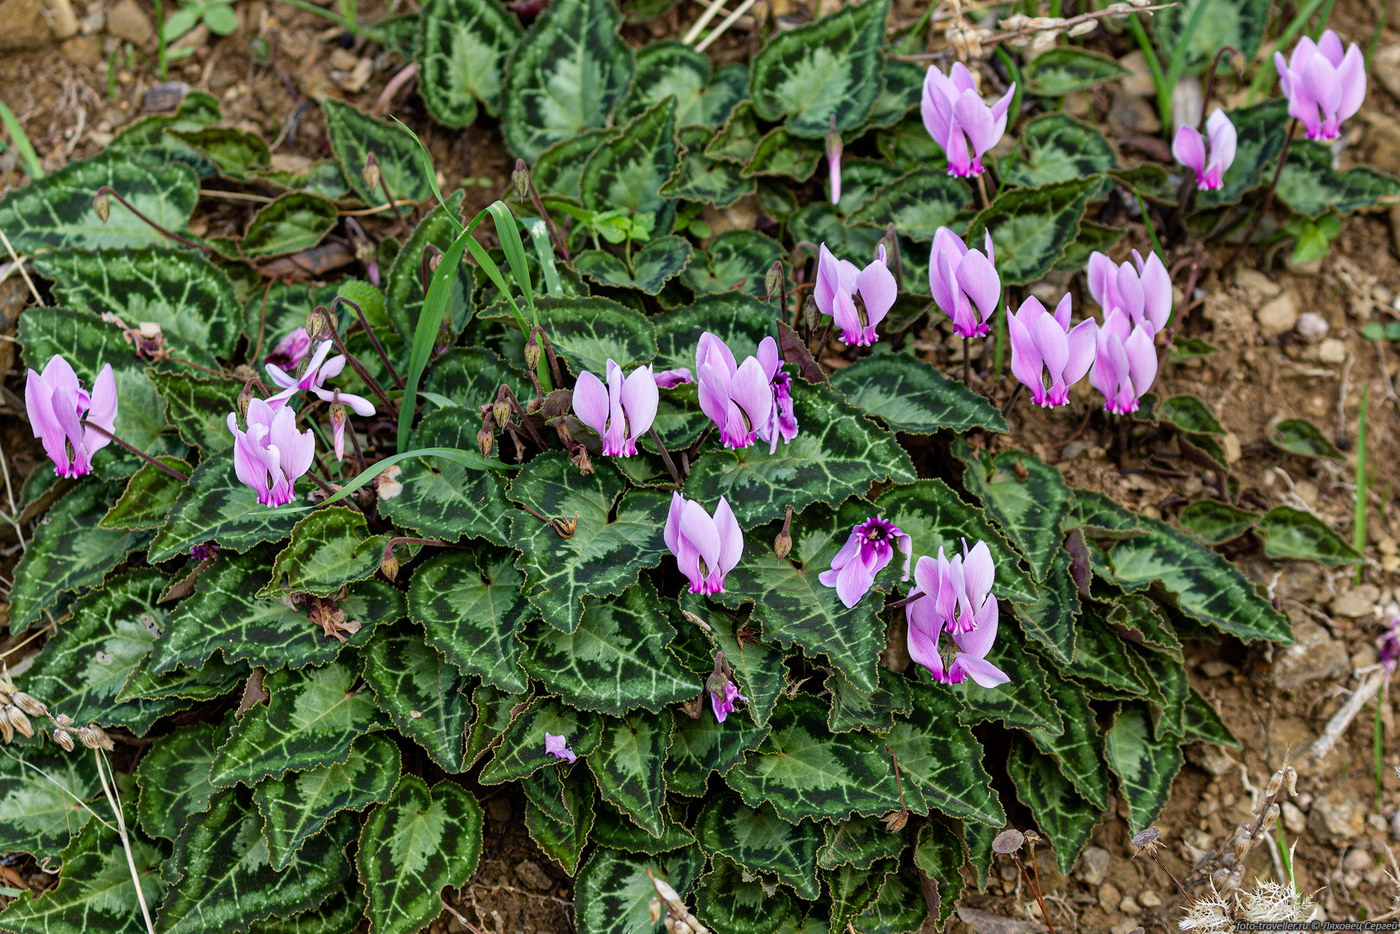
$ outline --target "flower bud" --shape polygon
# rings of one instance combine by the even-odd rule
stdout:
[[[105,191],[99,191],[93,201],[93,208],[99,219],[103,224],[107,223],[110,215],[110,201],[108,196]]]
[[[391,581],[395,581],[400,568],[400,564],[391,544],[385,548],[381,558],[381,564],[380,568],[385,577]]]
[[[791,535],[784,529],[778,533],[773,542],[773,551],[776,557],[780,560],[787,558],[792,548],[793,542]]]
[[[313,341],[319,339],[329,332],[331,326],[329,321],[327,309],[323,306],[318,305],[308,314],[304,328],[309,339]]]
[[[776,296],[781,293],[784,280],[784,273],[781,261],[775,260],[765,274],[765,294],[770,297]]]
[[[372,191],[380,186],[381,182],[381,172],[373,152],[371,151],[366,154],[366,160],[362,175],[363,179],[368,190]]]
[[[524,346],[524,359],[528,369],[534,371],[540,361],[541,353],[541,349],[533,330]]]
[[[505,428],[510,420],[512,410],[509,402],[499,398],[492,406],[492,416],[499,428]]]
[[[484,424],[477,434],[476,439],[479,449],[484,457],[490,456],[494,443],[494,435],[489,426]]]
[[[255,380],[249,380],[237,397],[236,403],[239,414],[246,419],[247,414],[250,403],[256,396],[252,389],[252,385]]]
[[[517,198],[522,201],[530,198],[531,179],[530,172],[523,159],[517,159],[511,176]]]

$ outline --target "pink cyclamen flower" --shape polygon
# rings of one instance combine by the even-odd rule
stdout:
[[[597,432],[602,440],[602,451],[605,456],[629,457],[637,453],[636,440],[652,428],[659,402],[658,387],[650,365],[636,367],[624,380],[622,369],[612,359],[606,361],[606,385],[595,375],[586,371],[580,373],[573,391],[573,411],[578,418]]]
[[[338,376],[343,370],[347,362],[344,355],[328,356],[334,343],[328,340],[319,342],[305,368],[298,378],[274,363],[264,364],[270,379],[283,390],[266,401],[273,406],[280,405],[299,391],[307,391],[326,402],[343,404],[362,417],[373,416],[376,412],[375,406],[363,397],[323,387],[325,382]]]
[[[1223,174],[1230,166],[1236,154],[1237,130],[1226,114],[1218,108],[1212,112],[1206,123],[1207,137],[1203,138],[1195,126],[1183,124],[1178,130],[1172,146],[1172,153],[1179,163],[1195,172],[1197,185],[1202,190],[1219,189],[1222,185]]]
[[[1070,330],[1071,298],[1067,292],[1051,316],[1037,298],[1029,296],[1014,315],[1007,309],[1008,329],[1012,353],[1011,368],[1017,379],[1032,391],[1033,402],[1044,407],[1061,406],[1069,401],[1069,388],[1086,374],[1094,359],[1096,323],[1088,318]]]
[[[277,365],[279,369],[286,370],[296,367],[307,355],[311,347],[311,339],[303,326],[292,331],[282,339],[271,353],[264,358],[264,363]]]
[[[939,227],[934,236],[929,267],[930,292],[939,308],[952,319],[955,335],[965,338],[981,337],[990,331],[990,320],[999,305],[1001,290],[1000,280],[995,268],[995,257],[990,231],[985,232],[985,252],[968,248],[960,237],[945,227]]]
[[[1341,123],[1356,113],[1364,99],[1367,87],[1364,57],[1355,42],[1344,50],[1340,38],[1328,29],[1316,43],[1308,36],[1301,38],[1287,62],[1281,52],[1275,52],[1274,60],[1283,91],[1289,102],[1289,114],[1304,123],[1308,139],[1329,140],[1339,137]]]
[[[998,612],[995,602],[978,627],[968,632],[955,631],[951,637],[953,644],[951,661],[945,661],[942,639],[946,626],[936,608],[936,600],[926,593],[906,604],[907,648],[912,660],[926,669],[934,682],[959,684],[970,678],[983,688],[993,688],[1010,681],[1009,675],[985,658],[995,642],[998,628]],[[920,563],[932,560],[925,556],[920,559]]]
[[[774,403],[771,376],[760,360],[752,356],[737,364],[734,354],[724,341],[713,333],[705,332],[699,340],[696,357],[696,374],[700,407],[720,429],[722,443],[727,447],[738,449],[750,446],[770,421]]]
[[[40,440],[59,477],[78,478],[91,472],[94,454],[111,442],[109,438],[95,427],[111,433],[117,416],[118,400],[113,372],[110,364],[104,365],[94,381],[91,393],[83,389],[71,365],[60,355],[54,355],[40,373],[29,368],[25,391],[26,409],[34,437]]]
[[[1137,411],[1141,398],[1154,383],[1158,368],[1157,350],[1154,344],[1154,332],[1149,324],[1132,324],[1122,311],[1114,307],[1107,312],[1097,332],[1095,360],[1090,373],[1090,383],[1105,396],[1105,410],[1119,415]]]
[[[566,737],[562,735],[556,735],[545,732],[545,749],[546,753],[573,764],[577,760],[577,756],[569,747]]]
[[[1379,660],[1387,675],[1393,674],[1400,662],[1400,616],[1392,616],[1386,624],[1386,631],[1376,639]]]
[[[851,346],[868,346],[879,340],[876,328],[893,305],[898,293],[897,283],[887,266],[884,244],[879,245],[877,257],[862,270],[847,260],[838,260],[823,243],[820,247],[817,277],[814,289],[814,299],[819,311],[832,317],[843,342]]]
[[[743,534],[726,499],[721,496],[712,517],[699,503],[674,493],[663,535],[666,546],[675,555],[679,569],[690,581],[692,593],[711,594],[724,592],[725,577],[737,564],[742,555],[744,543]]]
[[[658,388],[663,389],[673,388],[678,385],[695,382],[690,368],[676,368],[653,373],[653,378]]]
[[[908,580],[911,539],[900,528],[878,514],[854,526],[846,542],[833,558],[830,569],[821,573],[817,579],[825,586],[835,588],[840,599],[847,608],[853,607],[870,590],[878,573],[886,567],[892,559],[896,545],[905,556],[902,580]]]
[[[295,412],[283,405],[273,405],[261,399],[252,399],[246,414],[247,430],[239,431],[235,412],[228,415],[227,424],[235,439],[234,464],[238,479],[258,492],[258,502],[272,508],[293,501],[295,481],[307,472],[314,458],[315,440],[312,431],[298,432],[295,425]]]
[[[947,630],[956,634],[970,632],[998,612],[996,599],[990,592],[995,576],[995,567],[987,545],[980,541],[970,549],[964,539],[963,553],[948,559],[941,546],[936,557],[923,556],[916,565],[914,575],[918,590],[933,600],[933,609]]]
[[[1135,249],[1132,254],[1133,263],[1116,264],[1103,253],[1092,252],[1088,262],[1087,277],[1091,295],[1106,313],[1115,309],[1123,312],[1132,324],[1148,326],[1154,334],[1162,330],[1170,319],[1173,301],[1170,275],[1159,257],[1150,251],[1146,260]]]
[[[983,171],[982,156],[1000,141],[1006,127],[1007,113],[1015,91],[1015,84],[991,106],[985,104],[976,89],[972,75],[964,65],[956,62],[947,76],[931,65],[926,73],[921,102],[921,113],[925,127],[933,139],[946,152],[948,163],[948,174],[963,177],[980,175]]]
[[[734,701],[739,700],[747,702],[748,698],[742,695],[732,680],[726,679],[721,675],[717,677],[712,677],[707,684],[706,691],[710,697],[713,712],[717,722],[724,723],[728,715],[735,710]]]
[[[768,379],[773,401],[768,417],[757,430],[757,438],[770,443],[770,453],[775,452],[779,441],[790,442],[798,434],[798,426],[795,415],[791,390],[792,384],[791,376],[783,371],[783,362],[774,339],[769,337],[759,343],[755,356]]]

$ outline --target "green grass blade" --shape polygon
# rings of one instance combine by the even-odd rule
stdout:
[[[543,272],[546,294],[554,296],[564,295],[562,285],[558,272],[552,244],[545,221],[540,218],[532,218],[523,222],[530,236],[537,260]]]
[[[1353,524],[1353,547],[1359,553],[1364,555],[1367,539],[1367,502],[1369,481],[1367,467],[1367,414],[1369,386],[1363,392],[1358,420],[1356,456],[1354,513]],[[1355,574],[1355,582],[1360,582],[1364,565],[1358,565]]]
[[[0,101],[0,120],[3,124],[17,157],[22,163],[29,178],[37,181],[46,175],[31,142],[18,119],[8,106]]]
[[[382,459],[367,467],[344,485],[333,495],[318,503],[305,506],[283,509],[288,513],[307,511],[336,503],[346,498],[364,486],[389,467],[411,457],[438,457],[473,469],[500,469],[511,470],[518,469],[518,465],[513,465],[483,457],[479,452],[453,448],[422,448],[399,453]]]

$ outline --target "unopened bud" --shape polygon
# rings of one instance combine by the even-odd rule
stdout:
[[[517,159],[511,176],[516,195],[519,200],[526,200],[530,197],[531,181],[530,172],[523,159]]]
[[[397,558],[392,545],[386,547],[382,555],[380,568],[386,578],[391,581],[395,581],[400,567],[400,563]]]
[[[74,741],[71,733],[60,729],[55,729],[52,734],[54,740],[60,747],[66,751],[71,752],[74,747]]]
[[[527,367],[530,371],[534,371],[538,365],[541,357],[541,349],[533,330],[524,346],[524,351],[523,355]]]
[[[105,191],[99,191],[93,201],[93,207],[94,211],[102,223],[107,223],[110,215],[110,201],[108,196]]]
[[[331,323],[328,314],[328,310],[323,306],[318,305],[308,314],[304,328],[309,339],[315,341],[331,330]]]
[[[773,542],[773,551],[776,557],[781,560],[786,558],[792,550],[793,542],[791,535],[785,530],[778,532]]]
[[[498,399],[492,406],[492,416],[499,428],[505,428],[509,422],[511,417],[512,409],[508,401]]]
[[[1074,25],[1068,31],[1068,36],[1080,36],[1085,35],[1093,31],[1099,25],[1093,20],[1089,20]]]
[[[247,413],[250,403],[256,396],[252,388],[253,380],[249,380],[239,394],[236,401],[237,408],[240,415],[246,418]]]
[[[493,448],[494,442],[494,435],[489,426],[484,425],[477,434],[476,439],[479,449],[484,457],[489,457]]]
[[[366,160],[362,175],[366,186],[368,190],[372,191],[380,186],[381,182],[381,173],[375,157],[372,151],[367,153]]]
[[[765,294],[771,297],[780,295],[785,277],[781,261],[775,260],[765,274]]]

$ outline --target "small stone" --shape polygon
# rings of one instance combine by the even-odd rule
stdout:
[[[1226,676],[1235,670],[1235,667],[1229,663],[1218,659],[1210,659],[1200,663],[1200,670],[1207,678],[1220,678]]]
[[[1119,911],[1126,915],[1133,916],[1138,914],[1142,911],[1140,906],[1133,896],[1124,897],[1119,905]]]
[[[1296,836],[1306,832],[1306,816],[1298,806],[1291,802],[1284,801],[1282,805],[1282,818],[1285,828],[1290,835]]]
[[[1345,343],[1337,338],[1326,338],[1318,346],[1318,358],[1321,363],[1328,364],[1341,364],[1347,359],[1347,352]]]
[[[1254,314],[1263,335],[1267,338],[1273,338],[1293,330],[1300,316],[1297,297],[1292,291],[1284,291],[1258,308]]]
[[[1330,328],[1325,319],[1314,312],[1304,312],[1299,317],[1294,330],[1303,341],[1310,344],[1316,343],[1326,337]]]
[[[1104,883],[1099,889],[1099,901],[1100,905],[1105,912],[1111,912],[1117,909],[1122,897],[1119,889],[1111,883]]]
[[[1277,295],[1282,291],[1282,286],[1257,270],[1249,267],[1241,267],[1236,271],[1234,279],[1235,285],[1245,291],[1261,298],[1271,298]]]
[[[1061,461],[1072,461],[1084,455],[1088,450],[1090,446],[1089,442],[1082,440],[1075,440],[1066,444],[1062,449],[1059,456]]]
[[[1142,50],[1133,50],[1119,59],[1118,64],[1131,73],[1120,81],[1120,88],[1125,93],[1141,97],[1155,96],[1155,88],[1150,67]]]
[[[1141,931],[1142,929],[1136,920],[1130,919],[1117,923],[1110,928],[1110,934],[1134,934],[1134,932]]]
[[[142,108],[145,113],[175,111],[181,102],[190,91],[192,86],[184,82],[176,81],[167,81],[153,86],[144,94]]]
[[[1280,689],[1293,690],[1305,684],[1316,681],[1325,681],[1343,678],[1351,670],[1349,656],[1344,643],[1336,639],[1322,626],[1310,620],[1305,620],[1294,626],[1295,643],[1275,654],[1273,669],[1273,681]]]
[[[90,66],[99,64],[102,60],[101,40],[97,36],[89,35],[73,37],[60,45],[60,52],[66,60],[75,65]]]
[[[0,0],[0,50],[32,48],[46,45],[52,36],[46,24],[41,0]]]
[[[1400,43],[1387,45],[1377,50],[1372,57],[1372,71],[1379,81],[1392,95],[1400,100]]]
[[[1337,790],[1319,797],[1313,805],[1310,816],[1310,824],[1314,832],[1331,839],[1335,844],[1344,844],[1355,840],[1364,832],[1366,824],[1366,808],[1346,791]]]
[[[1350,664],[1353,670],[1367,667],[1377,663],[1379,659],[1377,649],[1374,644],[1368,644],[1362,646],[1353,653],[1350,658]]]
[[[1132,133],[1149,134],[1156,133],[1161,127],[1160,119],[1155,109],[1142,96],[1135,96],[1121,91],[1113,95],[1109,111],[1108,120],[1114,126]]]
[[[1336,597],[1330,605],[1332,615],[1353,619],[1371,615],[1380,597],[1379,588],[1372,584],[1361,584]]]
[[[1078,862],[1078,875],[1088,886],[1099,886],[1106,878],[1110,862],[1110,855],[1103,847],[1089,846],[1083,851]]]
[[[1225,754],[1219,747],[1212,744],[1194,744],[1187,747],[1187,756],[1192,762],[1213,775],[1222,776],[1236,768],[1236,763]]]
[[[1363,872],[1372,867],[1374,861],[1370,854],[1362,847],[1357,846],[1349,850],[1343,860],[1343,868],[1349,871]]]
[[[1162,900],[1161,896],[1151,889],[1146,889],[1137,896],[1138,900],[1144,908],[1154,908],[1158,907],[1162,904]]]
[[[1236,463],[1242,458],[1242,445],[1238,436],[1232,431],[1227,431],[1220,439],[1227,463],[1232,464]]]
[[[531,860],[524,860],[516,865],[515,870],[516,874],[527,887],[540,891],[544,891],[552,888],[554,884],[552,879],[539,864]]]
[[[151,20],[144,10],[133,0],[119,0],[108,13],[106,26],[109,34],[142,47],[156,36]]]

